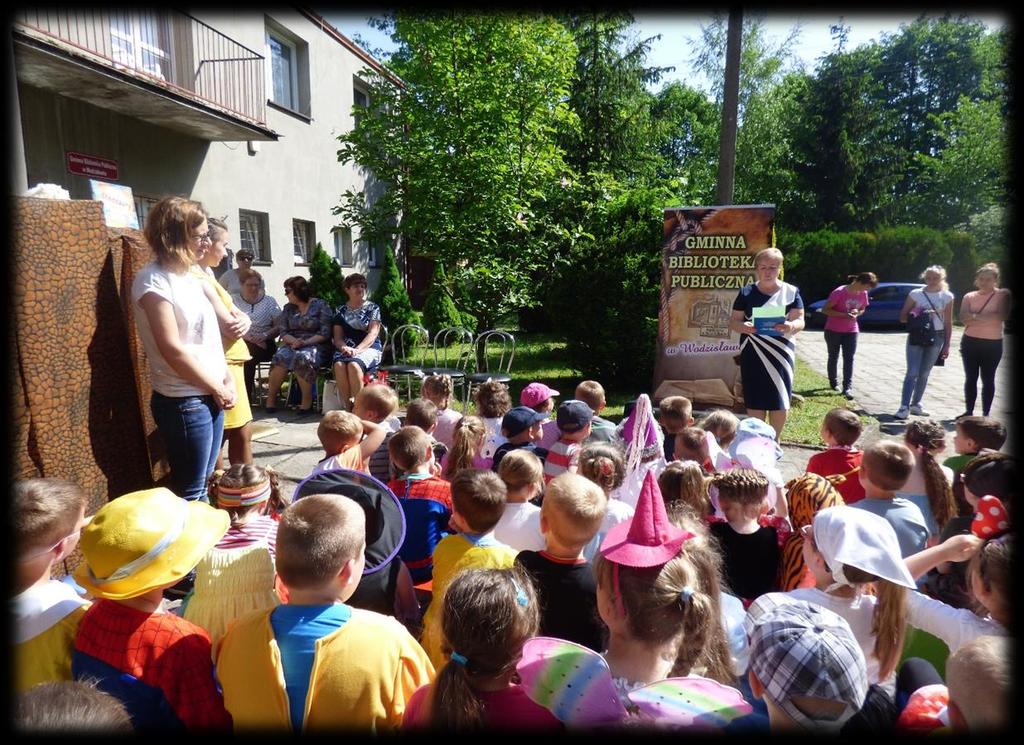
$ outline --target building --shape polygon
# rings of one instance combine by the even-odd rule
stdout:
[[[178,12],[173,10],[40,8],[16,10],[11,26],[19,126],[14,126],[15,194],[38,183],[60,184],[76,199],[92,199],[91,178],[131,187],[141,227],[150,206],[166,195],[185,195],[203,202],[212,216],[225,217],[231,231],[230,251],[251,247],[270,294],[283,303],[282,281],[297,274],[306,275],[317,242],[342,265],[342,273],[363,272],[376,287],[383,248],[360,241],[357,229],[340,228],[332,210],[347,189],[362,190],[372,201],[379,186],[353,165],[337,162],[338,136],[353,127],[353,105],[368,105],[367,90],[359,75],[367,67],[386,73],[382,65],[309,9]]]

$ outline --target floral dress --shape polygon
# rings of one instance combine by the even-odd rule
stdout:
[[[370,327],[374,322],[381,323],[381,314],[379,306],[375,303],[366,300],[360,308],[354,309],[345,304],[339,307],[332,321],[332,326],[342,326],[343,336],[346,346],[357,347],[368,335]],[[332,360],[333,363],[357,363],[364,372],[380,363],[383,348],[379,331],[377,337],[369,347],[352,356],[344,355],[335,349]]]
[[[290,335],[301,340],[308,339],[318,335],[330,340],[331,334],[332,310],[326,302],[319,298],[311,298],[305,313],[301,313],[296,305],[292,303],[286,304],[276,324],[281,331],[281,336]],[[279,347],[272,360],[272,365],[284,367],[303,379],[311,383],[316,379],[317,371],[328,359],[330,348],[329,340],[324,343],[295,349],[283,345]]]

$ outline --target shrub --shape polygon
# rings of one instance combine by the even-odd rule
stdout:
[[[312,296],[321,298],[334,310],[347,301],[347,295],[342,286],[342,273],[338,263],[323,250],[322,245],[318,242],[315,248],[313,259],[310,265],[310,280]]]
[[[453,326],[465,326],[463,315],[455,306],[447,290],[447,279],[443,264],[436,262],[430,288],[423,307],[422,314],[424,325],[430,331],[432,336],[440,329]],[[475,319],[474,326],[467,327],[472,331],[475,327]]]
[[[383,259],[383,264],[380,282],[373,294],[373,300],[380,306],[383,322],[392,333],[401,325],[417,322],[417,317],[412,308],[408,292],[398,270],[394,255],[390,247],[386,246],[382,249]]]

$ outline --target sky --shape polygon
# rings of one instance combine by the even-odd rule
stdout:
[[[906,12],[883,15],[876,12],[868,14],[852,12],[844,15],[832,9],[826,12],[799,13],[792,10],[765,13],[763,20],[769,39],[776,44],[784,40],[795,25],[800,25],[800,34],[793,50],[808,72],[813,71],[819,59],[834,48],[829,26],[841,22],[850,27],[847,50],[878,39],[883,32],[896,33],[902,23],[908,23],[916,19],[916,13]],[[652,89],[656,90],[666,83],[678,80],[707,91],[711,90],[708,81],[691,69],[693,50],[691,42],[700,39],[700,26],[711,22],[711,13],[675,13],[638,11],[634,13],[637,37],[641,39],[661,33],[661,39],[654,42],[647,60],[647,66],[676,67],[675,71],[666,73]],[[325,10],[320,13],[340,31],[351,38],[358,33],[373,46],[389,51],[394,47],[388,37],[367,25],[366,19],[373,11],[347,12]],[[994,12],[979,12],[975,17],[992,30],[1009,23],[1008,17]]]

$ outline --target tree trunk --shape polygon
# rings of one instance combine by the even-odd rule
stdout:
[[[733,203],[735,167],[740,57],[742,33],[742,10],[734,7],[729,14],[726,59],[718,176],[716,196],[716,205],[729,205]]]

